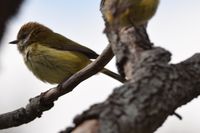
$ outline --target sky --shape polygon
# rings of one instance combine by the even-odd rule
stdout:
[[[17,50],[16,45],[8,45],[8,42],[14,40],[20,27],[25,23],[32,21],[36,21],[45,25],[57,32],[79,43],[92,49],[98,53],[101,53],[108,43],[106,36],[103,34],[104,24],[99,8],[100,0],[89,0],[85,1],[79,0],[42,0],[27,0],[23,5],[18,15],[13,18],[9,21],[6,34],[1,42],[4,45],[1,47],[0,58],[0,82],[2,87],[0,90],[0,113],[8,112],[24,106],[27,104],[29,99],[54,86],[42,82],[33,76],[31,72],[25,67],[22,57]],[[163,47],[168,50],[173,54],[171,63],[177,63],[186,59],[195,53],[200,51],[200,45],[197,44],[200,42],[200,30],[199,26],[200,20],[200,0],[179,0],[173,1],[161,0],[157,13],[149,23],[148,30],[151,40],[156,46]],[[2,133],[39,133],[43,132],[54,133],[59,131],[72,124],[72,121],[75,115],[79,114],[84,110],[90,107],[90,105],[103,101],[112,92],[114,88],[120,86],[120,83],[102,74],[97,74],[78,85],[72,92],[62,97],[55,102],[55,106],[50,110],[43,113],[42,117],[35,120],[28,124],[13,128],[0,131]],[[155,133],[167,133],[171,132],[182,133],[199,133],[200,128],[198,124],[200,121],[200,99],[198,98],[176,110],[183,118],[182,122],[174,116],[170,116],[163,125]],[[113,59],[106,67],[113,71],[117,71],[115,65],[115,59]]]

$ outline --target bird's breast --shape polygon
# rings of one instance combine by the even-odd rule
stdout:
[[[90,61],[87,57],[79,53],[70,51],[64,51],[58,50],[51,48],[38,44],[33,44],[29,46],[24,51],[23,57],[25,62],[25,63],[29,69],[30,70],[31,70],[36,77],[45,82],[54,83],[59,83],[68,78],[75,73],[87,65]]]

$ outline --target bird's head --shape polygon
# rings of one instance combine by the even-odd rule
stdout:
[[[24,24],[20,29],[17,35],[17,39],[8,43],[13,44],[17,44],[18,48],[20,52],[23,52],[25,48],[33,43],[42,42],[43,39],[48,37],[48,33],[50,33],[53,31],[51,30],[45,26],[35,22],[31,22]]]

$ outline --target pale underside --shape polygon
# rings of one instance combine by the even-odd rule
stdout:
[[[27,48],[24,52],[24,59],[25,63],[29,69],[30,70],[31,70],[36,77],[45,82],[52,83],[50,84],[59,83],[68,78],[75,73],[80,70],[91,62],[86,56],[80,53],[69,51],[56,50],[56,49],[46,47],[46,46],[39,45],[35,43],[27,47]]]

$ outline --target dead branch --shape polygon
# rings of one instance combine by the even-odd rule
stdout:
[[[158,129],[164,122],[169,115],[172,115],[177,108],[189,102],[200,94],[200,54],[196,54],[190,58],[178,64],[169,64],[171,53],[162,48],[152,46],[145,29],[145,25],[138,27],[130,24],[128,27],[121,27],[117,21],[112,25],[105,20],[105,26],[106,24],[105,32],[112,47],[113,51],[117,58],[117,64],[119,72],[130,80],[120,87],[116,88],[110,96],[103,102],[92,106],[74,119],[74,125],[61,132],[66,133],[71,132],[76,133],[80,133],[81,128],[88,128],[87,131],[93,133],[152,133]],[[118,0],[111,0],[108,2],[109,6],[103,4],[105,0],[102,0],[101,9],[103,16],[107,13],[116,13],[120,14],[121,9],[120,5],[117,5]],[[91,127],[92,121],[99,124],[94,131]],[[122,2],[132,2],[130,1],[119,1],[125,5],[129,5]]]

